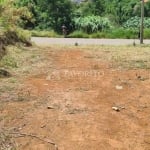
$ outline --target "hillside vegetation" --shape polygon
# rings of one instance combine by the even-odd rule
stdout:
[[[111,0],[113,1],[105,0],[83,0],[85,1],[79,0],[80,1],[74,0],[46,0],[42,1],[38,0],[10,0],[12,1],[4,0],[0,0],[0,26],[8,29],[9,27],[16,31],[16,26],[23,29],[30,30],[32,35],[35,36],[61,37],[62,31],[62,25],[65,25],[67,29],[66,31],[69,37],[83,37],[102,38],[100,37],[107,38],[138,38],[140,25],[140,10],[141,2],[136,0]],[[150,29],[149,31],[150,23],[150,3],[149,1],[145,3],[145,17],[144,24],[146,31],[145,38],[150,38]]]
[[[24,28],[24,29],[33,30],[39,31],[39,36],[44,34],[40,32],[44,30],[51,32],[45,35],[53,36],[58,36],[58,34],[62,34],[62,25],[65,25],[67,28],[67,34],[72,34],[67,37],[87,37],[86,34],[94,34],[94,36],[89,36],[92,37],[121,38],[138,38],[138,34],[140,25],[140,10],[141,2],[136,0],[111,0],[113,1],[107,0],[83,0],[85,1],[79,0],[80,1],[74,0],[46,0],[42,1],[38,0],[24,0],[22,1],[16,0],[16,7],[20,8],[21,7],[27,8],[31,15],[31,17],[22,16],[20,26]],[[150,10],[149,12],[150,7],[150,3],[149,1],[145,3],[145,16],[146,18],[144,22],[146,30],[145,38],[149,38],[150,31],[148,30],[150,26]],[[130,36],[128,33],[129,29],[131,31]],[[49,34],[55,32],[58,33],[56,34]],[[78,32],[80,35],[75,34]],[[126,31],[122,33],[122,30]],[[38,34],[35,35],[38,36]]]

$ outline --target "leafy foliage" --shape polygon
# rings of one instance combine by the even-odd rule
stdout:
[[[107,31],[97,32],[89,34],[86,33],[82,31],[75,31],[68,36],[69,38],[73,37],[71,38],[110,38],[114,39],[119,38],[131,39],[138,38],[138,35],[136,31],[131,29],[130,29],[119,28],[115,29]],[[147,29],[145,33],[145,37],[147,38],[150,37],[150,30]]]
[[[92,33],[94,32],[106,30],[111,28],[112,26],[110,22],[107,18],[105,18],[98,16],[96,16],[92,15],[94,16],[89,16],[76,18],[74,19],[75,27],[76,29],[81,30],[82,30],[87,33]]]
[[[140,17],[136,17],[138,16],[134,17],[133,17],[128,20],[127,21],[124,25],[125,28],[134,29],[139,29],[140,27]],[[144,18],[144,27],[146,28],[150,28],[150,18]]]
[[[69,30],[71,30],[71,22],[72,10],[73,6],[71,1],[69,0],[46,0],[42,1],[38,0],[24,0],[22,1],[18,0],[18,6],[24,6],[28,7],[29,11],[33,14],[35,21],[33,24],[33,28],[40,29],[53,29],[58,32],[62,31],[61,30],[61,26],[64,24],[66,25]],[[31,26],[32,24],[29,20],[25,27],[27,28]]]
[[[15,1],[11,0],[12,1],[6,0],[1,0],[0,3],[0,26],[1,26],[8,29],[13,28],[15,29],[18,25],[19,23],[20,25],[22,21],[21,20],[22,17],[24,17],[28,19],[31,19],[32,18],[32,14],[30,13],[26,7],[20,7],[19,9],[15,7]]]
[[[13,28],[15,29],[18,25],[22,28],[30,30],[30,29],[40,31],[40,30],[53,31],[58,33],[62,33],[62,25],[65,25],[67,27],[68,33],[72,32],[76,30],[85,32],[86,33],[93,33],[97,36],[95,32],[103,31],[111,29],[113,25],[118,28],[122,26],[129,29],[138,29],[139,27],[140,7],[140,1],[134,0],[85,0],[81,2],[75,2],[78,0],[43,0],[45,1],[39,0],[0,0],[0,26],[5,28]],[[145,4],[145,17],[147,17],[144,22],[145,22],[145,27],[148,28],[150,27],[148,17],[150,17],[150,1]],[[98,32],[98,36],[102,37],[101,36]]]
[[[123,26],[125,27],[123,28],[127,28],[138,29],[140,26],[140,17],[136,17],[138,16],[134,17],[133,17],[128,20],[127,19],[127,23],[126,21]]]

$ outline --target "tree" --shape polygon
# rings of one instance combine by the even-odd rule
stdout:
[[[28,7],[29,11],[33,14],[35,20],[31,22],[27,21],[25,27],[30,27],[30,26],[42,29],[53,29],[58,32],[62,31],[61,30],[61,27],[64,23],[67,27],[67,28],[71,30],[71,19],[73,12],[73,6],[71,1],[69,0],[43,0],[45,1],[37,0],[24,0],[22,1],[18,0],[18,6],[24,6]]]
[[[105,5],[105,0],[92,0],[93,8],[92,12],[93,12],[94,15],[97,15],[102,16],[104,13],[105,7],[104,3]]]
[[[82,2],[78,4],[77,11],[78,9],[77,13],[78,11],[78,16],[84,16],[97,15],[102,16],[102,15],[104,12],[104,6],[105,0],[88,0],[83,2]]]
[[[131,17],[132,17],[138,14],[136,9],[136,12],[135,9],[139,3],[139,1],[135,0],[115,0],[109,1],[111,0],[105,0],[105,14],[110,14],[112,15],[114,19],[117,24],[121,25]]]
[[[70,30],[71,30],[71,25],[72,27],[71,20],[73,19],[71,19],[73,11],[72,12],[73,7],[71,1],[69,0],[45,0],[43,3],[43,8],[47,10],[48,15],[49,17],[50,22],[51,20],[51,26],[55,31],[59,32],[61,31],[61,27],[64,23],[66,27]],[[45,11],[43,9],[41,10]]]

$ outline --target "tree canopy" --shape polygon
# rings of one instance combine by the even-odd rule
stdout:
[[[76,26],[74,20],[78,18],[92,18],[89,16],[95,16],[95,18],[101,17],[106,18],[114,25],[117,26],[121,26],[125,23],[131,18],[136,16],[139,17],[140,15],[140,0],[86,0],[43,0],[45,1],[37,0],[13,0],[14,3],[13,6],[18,12],[19,10],[20,18],[20,22],[16,22],[22,27],[26,29],[43,29],[48,30],[52,29],[58,32],[62,31],[61,30],[61,26],[64,24],[67,27],[69,31],[75,30]],[[150,2],[145,3],[145,15],[146,17],[150,17]],[[0,6],[0,11],[1,13],[3,8],[2,5],[7,5],[8,1],[9,0],[1,0]],[[26,14],[21,13],[20,9],[24,9],[24,12],[26,9]],[[1,14],[1,19],[2,17],[2,12]],[[9,10],[9,8],[6,9]]]

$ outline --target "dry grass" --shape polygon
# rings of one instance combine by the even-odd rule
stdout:
[[[3,150],[16,150],[16,145],[12,138],[12,137],[9,133],[8,131],[0,131],[0,149]]]
[[[12,77],[5,79],[6,78],[0,79],[0,106],[1,106],[0,110],[2,111],[3,109],[2,105],[11,101],[18,101],[20,102],[25,101],[30,99],[30,94],[27,89],[26,92],[17,89],[21,89],[23,85],[21,83],[23,79],[32,74],[37,73],[37,70],[42,67],[46,67],[47,64],[49,60],[45,59],[48,57],[46,55],[49,51],[62,50],[62,51],[67,49],[72,50],[76,50],[78,49],[86,52],[91,57],[85,56],[88,59],[94,59],[97,61],[104,61],[109,62],[113,64],[113,67],[120,67],[126,69],[150,69],[150,53],[149,46],[143,46],[145,47],[138,46],[134,47],[130,46],[120,46],[122,47],[114,46],[115,47],[107,46],[77,46],[79,47],[71,46],[54,46],[47,48],[42,49],[42,48],[33,47],[28,49],[29,48],[20,48],[10,46],[8,50],[8,54],[4,57],[0,63],[0,67],[6,68],[7,69],[12,73]],[[12,138],[7,131],[3,130],[2,132],[0,129],[0,149],[3,150],[15,150],[15,144],[12,139]],[[0,123],[4,120],[0,119]],[[4,102],[3,98],[4,96],[5,100]],[[0,118],[4,117],[0,115]],[[97,69],[99,68],[94,68]]]
[[[136,47],[130,46],[95,46],[91,46],[87,47],[85,46],[80,48],[91,53],[94,51],[94,56],[92,57],[98,60],[108,61],[113,63],[114,64],[123,68],[130,69],[150,69],[150,48],[147,44],[147,46],[134,46]]]

